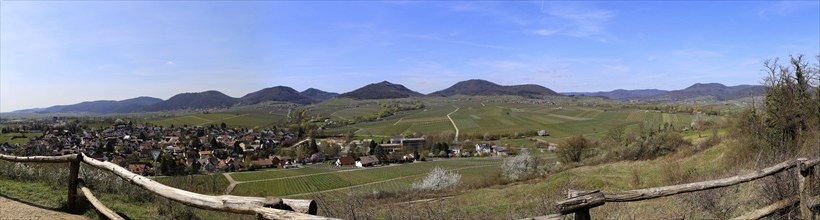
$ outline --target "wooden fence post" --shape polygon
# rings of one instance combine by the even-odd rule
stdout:
[[[807,158],[798,158],[797,161],[798,181],[799,187],[798,191],[799,195],[799,208],[800,214],[802,219],[813,220],[815,215],[809,206],[809,201],[812,197],[811,194],[815,186],[814,167],[806,166]]]
[[[595,191],[569,190],[567,193],[567,200],[559,201],[555,204],[559,206],[559,212],[563,215],[573,213],[576,220],[590,220],[591,216],[589,211],[590,209],[604,204],[605,200],[604,194],[597,190]]]
[[[69,211],[73,211],[76,207],[76,202],[78,183],[78,179],[80,164],[81,159],[82,161],[82,155],[78,154],[75,160],[71,161],[70,164],[69,184],[68,189],[68,194],[67,207]]]

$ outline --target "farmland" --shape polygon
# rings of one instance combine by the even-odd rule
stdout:
[[[236,180],[242,182],[236,186],[232,194],[237,195],[279,195],[283,196],[319,192],[349,187],[357,189],[393,189],[408,186],[436,166],[451,170],[464,169],[467,174],[464,179],[472,181],[479,179],[483,176],[497,174],[499,159],[482,159],[460,159],[404,164],[370,168],[336,171],[317,169],[309,167],[291,170],[277,170],[248,173],[239,173],[231,174]]]
[[[438,103],[427,100],[430,104],[423,110],[407,112],[384,118],[378,121],[355,124],[347,127],[334,129],[327,132],[356,131],[356,135],[397,136],[403,134],[432,134],[436,135],[446,131],[456,131],[446,115],[459,107],[459,111],[454,112],[451,116],[459,130],[461,135],[492,133],[508,133],[544,130],[548,131],[551,135],[548,139],[557,140],[573,135],[582,134],[590,136],[600,136],[608,130],[615,127],[622,126],[629,128],[635,128],[639,124],[658,125],[666,123],[679,128],[686,128],[695,116],[690,114],[670,113],[643,110],[598,108],[566,105],[506,104],[489,103],[485,104],[478,101],[468,101],[445,103]],[[723,122],[721,117],[717,122]]]
[[[278,114],[246,113],[210,113],[206,114],[201,113],[197,114],[194,114],[164,118],[158,118],[149,120],[148,123],[150,123],[162,126],[169,126],[173,125],[178,126],[188,125],[189,126],[197,126],[220,125],[221,123],[225,123],[230,126],[240,127],[257,128],[271,126],[275,124],[286,117],[286,115]]]
[[[17,144],[26,144],[29,142],[29,138],[32,137],[42,136],[42,134],[40,133],[3,133],[5,134],[0,134],[0,143]]]

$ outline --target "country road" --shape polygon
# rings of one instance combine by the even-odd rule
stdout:
[[[452,106],[456,108],[456,109],[448,114],[447,115],[448,118],[451,122],[455,129],[455,135],[454,142],[458,142],[459,130],[454,121],[451,117],[450,115],[458,111],[459,109],[460,108],[454,105]]]

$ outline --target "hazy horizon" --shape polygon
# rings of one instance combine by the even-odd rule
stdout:
[[[790,54],[803,54],[812,59],[820,53],[820,3],[815,1],[747,2],[329,2],[112,2],[0,1],[0,112],[98,100],[119,100],[145,96],[167,99],[178,93],[216,90],[236,98],[263,88],[284,85],[300,91],[310,88],[342,93],[370,84],[386,80],[425,94],[444,89],[457,82],[470,79],[483,79],[503,85],[538,84],[559,92],[593,92],[620,89],[682,89],[695,83],[758,84],[763,77],[762,61],[771,58],[786,58]]]

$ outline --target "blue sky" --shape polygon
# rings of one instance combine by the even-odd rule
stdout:
[[[466,79],[479,78],[505,85],[535,83],[560,92],[650,88],[680,89],[698,82],[718,82],[730,85],[759,83],[762,77],[761,62],[767,58],[786,57],[790,54],[805,54],[812,58],[820,52],[820,3],[816,1],[730,1],[726,2],[688,1],[662,2],[640,1],[617,2],[493,1],[486,2],[430,1],[415,2],[257,1],[242,2],[197,1],[89,1],[1,1],[0,6],[0,112],[93,100],[120,100],[144,95],[165,99],[177,93],[218,90],[235,97],[264,88],[279,85],[290,86],[300,91],[312,87],[335,92],[346,92],[370,83],[387,80],[423,93],[434,92]]]

